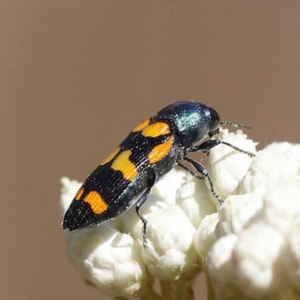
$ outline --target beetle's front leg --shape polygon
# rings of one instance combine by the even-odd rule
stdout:
[[[222,144],[226,145],[238,151],[246,154],[250,156],[251,157],[255,157],[255,153],[254,155],[253,153],[239,148],[231,144],[224,141],[217,139],[213,139],[215,140],[209,140],[202,143],[196,146],[191,149],[191,152],[205,152],[210,150],[216,146]]]
[[[190,174],[198,179],[203,180],[205,177],[196,173],[197,172],[194,172],[187,167],[181,163],[179,161],[178,166],[182,168]]]

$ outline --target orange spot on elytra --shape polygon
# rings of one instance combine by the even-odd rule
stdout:
[[[137,132],[142,130],[146,127],[147,127],[150,122],[150,119],[146,119],[146,120],[135,127],[133,128],[132,132]]]
[[[75,200],[80,200],[81,197],[84,191],[85,190],[81,187],[77,192],[75,196]]]
[[[163,122],[157,122],[148,126],[142,130],[142,135],[146,137],[157,137],[163,135],[168,134],[172,131],[170,131],[170,127],[167,123]]]
[[[167,142],[166,142],[155,147],[153,149],[150,153],[148,157],[150,164],[153,164],[159,161],[165,157],[169,152],[172,146],[174,138],[175,137],[171,136],[170,137]]]
[[[84,201],[90,205],[93,212],[93,213],[98,214],[100,214],[106,211],[108,207],[108,205],[102,198],[100,194],[96,191],[91,191],[85,196]]]
[[[131,181],[136,177],[138,173],[134,164],[129,160],[129,156],[131,155],[132,151],[130,150],[125,150],[119,154],[113,162],[111,166],[112,169],[116,171],[121,171],[125,179]]]
[[[100,164],[101,165],[103,165],[109,162],[113,159],[114,159],[117,154],[119,153],[120,149],[120,147],[117,147],[114,151],[109,154]]]

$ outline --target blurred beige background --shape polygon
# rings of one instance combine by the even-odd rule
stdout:
[[[64,235],[61,229],[58,205],[60,190],[60,178],[64,175],[81,180],[121,141],[132,127],[170,102],[182,99],[192,99],[209,104],[219,112],[223,119],[247,124],[254,128],[247,133],[262,146],[274,140],[285,140],[299,142],[300,80],[300,1],[180,1],[26,0],[0,0],[0,53],[1,149],[1,247],[0,298],[5,300],[104,299],[97,291],[84,285],[64,254]],[[199,284],[197,299],[203,299],[206,295]]]

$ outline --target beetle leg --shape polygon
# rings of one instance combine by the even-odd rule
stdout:
[[[137,215],[138,215],[143,224],[143,245],[145,249],[147,245],[147,235],[146,231],[147,223],[146,219],[142,216],[139,212],[140,209],[150,196],[151,188],[147,188],[147,189],[142,195],[139,199],[135,207]]]
[[[178,166],[182,168],[190,174],[197,178],[201,180],[203,180],[205,177],[198,174],[194,172],[184,165],[179,162],[178,161]]]
[[[251,157],[255,157],[255,154],[251,153],[253,152],[246,151],[235,146],[231,144],[221,140],[216,139],[214,140],[209,140],[202,143],[198,145],[191,149],[191,152],[197,152],[199,151],[203,152],[211,150],[211,149],[220,144],[223,144],[228,146],[238,151],[246,154],[250,156]]]
[[[184,157],[183,159],[191,164],[196,170],[198,172],[202,175],[200,176],[207,178],[210,186],[211,192],[217,199],[221,205],[224,201],[215,191],[213,185],[213,183],[207,171],[202,164],[199,163],[187,157]]]
[[[151,190],[155,182],[155,174],[153,170],[149,168],[147,176],[148,181],[147,183],[148,187],[147,188],[138,200],[135,206],[136,212],[143,224],[143,245],[145,249],[147,245],[147,235],[146,231],[147,227],[147,222],[145,218],[141,215],[139,211],[142,206],[143,206],[150,196]]]

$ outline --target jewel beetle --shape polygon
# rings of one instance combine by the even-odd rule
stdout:
[[[146,247],[146,220],[140,213],[140,209],[149,197],[153,186],[168,172],[177,165],[200,179],[207,178],[211,191],[221,204],[223,200],[215,192],[211,178],[203,165],[187,156],[190,152],[207,152],[214,147],[220,144],[224,144],[247,155],[254,156],[251,152],[245,151],[217,138],[221,125],[231,125],[237,127],[246,127],[246,126],[226,121],[221,121],[217,112],[207,105],[191,101],[180,101],[169,105],[161,110],[154,116],[147,119],[135,127],[118,147],[106,157],[94,171],[90,174],[76,194],[64,216],[63,225],[64,229],[74,230],[89,227],[95,227],[104,221],[113,219],[135,204],[135,210],[143,224],[143,242]],[[182,161],[192,166],[192,172]]]

